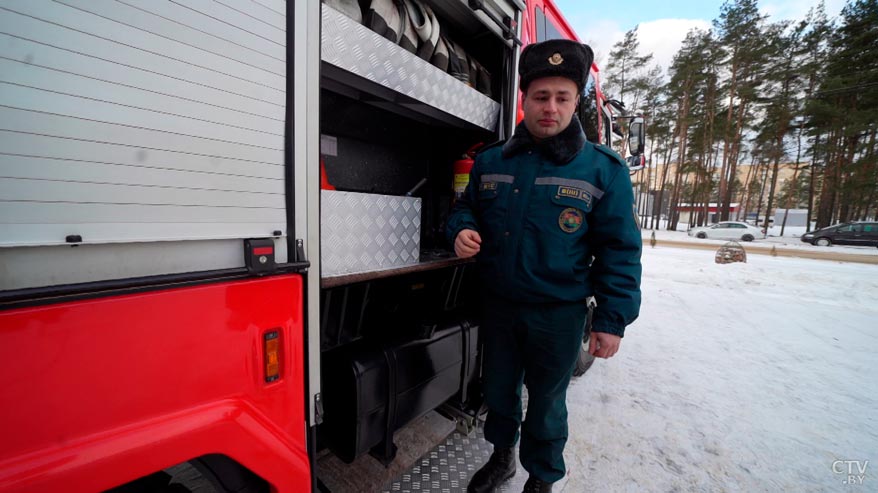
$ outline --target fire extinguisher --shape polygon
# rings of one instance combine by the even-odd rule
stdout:
[[[321,157],[320,165],[321,190],[336,190],[336,187],[332,185],[329,181],[326,175],[325,164],[323,159]]]
[[[453,180],[454,200],[458,199],[463,195],[469,180],[470,173],[474,162],[475,152],[485,144],[479,143],[473,146],[468,150],[464,154],[461,158],[455,161],[453,165]]]

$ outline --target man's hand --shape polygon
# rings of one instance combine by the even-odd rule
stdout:
[[[618,351],[621,341],[621,337],[612,334],[601,332],[591,332],[589,344],[589,354],[602,358],[610,358]]]
[[[455,240],[454,247],[456,255],[461,258],[468,258],[473,256],[480,251],[481,238],[478,232],[470,229],[463,229],[458,234]]]

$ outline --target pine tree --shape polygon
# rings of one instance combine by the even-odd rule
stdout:
[[[842,12],[841,23],[830,40],[830,55],[825,67],[825,74],[807,107],[814,133],[820,136],[821,145],[814,148],[823,157],[822,188],[817,209],[817,227],[827,226],[838,220],[843,221],[868,216],[868,211],[876,209],[876,175],[878,168],[876,164],[875,135],[878,116],[878,0],[857,0],[846,5]]]
[[[626,32],[624,38],[613,46],[609,56],[609,61],[605,69],[606,76],[605,81],[605,89],[625,105],[628,110],[633,111],[637,109],[644,94],[645,78],[649,70],[653,55],[649,53],[644,55],[640,55],[640,45],[637,34],[638,26]]]
[[[626,33],[622,41],[617,42],[610,53],[610,60],[607,66],[604,90],[622,103],[629,115],[643,114],[644,110],[642,106],[650,84],[649,76],[655,71],[650,64],[653,57],[651,53],[644,55],[640,55],[640,46],[637,34],[638,27],[633,28]],[[627,137],[628,120],[619,120],[619,128],[623,135]],[[619,147],[624,155],[627,145],[627,138],[623,138]]]
[[[668,99],[676,103],[674,130],[676,145],[677,164],[670,201],[670,215],[668,223],[668,230],[675,230],[678,221],[677,208],[684,193],[683,186],[684,172],[692,167],[689,150],[690,127],[695,119],[693,109],[697,104],[697,92],[705,73],[703,52],[705,46],[711,43],[711,33],[694,28],[688,33],[678,53],[674,56],[670,70],[670,80],[668,86]]]
[[[728,79],[724,85],[727,101],[722,158],[719,183],[720,209],[721,220],[727,220],[729,216],[729,208],[733,197],[738,158],[740,153],[742,139],[749,120],[748,110],[757,96],[757,90],[764,72],[763,66],[766,58],[765,41],[765,16],[759,13],[756,0],[726,0],[722,6],[719,18],[714,21],[718,39],[725,53],[725,68],[728,73]]]
[[[795,97],[803,88],[802,80],[799,75],[801,62],[800,49],[800,41],[807,26],[799,24],[789,30],[786,23],[770,24],[766,30],[764,83],[761,89],[761,108],[764,114],[759,131],[759,138],[763,143],[772,167],[769,184],[768,202],[763,227],[767,229],[770,225],[769,217],[776,205],[774,201],[781,161],[788,158],[786,143],[787,139],[797,127],[796,118],[800,113],[800,99]]]
[[[806,167],[808,177],[807,228],[810,231],[815,192],[820,183],[818,175],[818,150],[821,141],[820,136],[821,131],[810,119],[809,106],[821,80],[824,76],[829,52],[829,41],[834,29],[832,22],[827,18],[822,0],[817,6],[810,9],[802,23],[806,26],[801,42],[802,63],[799,69],[802,79],[806,81],[803,104],[804,126],[806,137],[806,148],[804,155],[810,155],[810,164]]]

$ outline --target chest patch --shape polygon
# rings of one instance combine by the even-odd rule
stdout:
[[[583,215],[577,208],[565,208],[559,216],[559,227],[564,231],[568,233],[573,233],[581,228],[583,221]]]
[[[556,193],[557,197],[567,197],[585,201],[585,208],[591,208],[592,196],[587,190],[574,187],[564,186],[559,186]]]
[[[497,190],[498,184],[497,186],[497,182],[482,182],[484,183],[480,183],[479,188],[480,191],[486,191]]]

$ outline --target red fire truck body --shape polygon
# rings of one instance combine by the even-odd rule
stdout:
[[[491,72],[493,96],[481,98],[494,110],[488,125],[398,90],[329,58],[344,47],[334,43],[331,22],[348,22],[317,1],[188,2],[158,3],[136,0],[120,5],[102,1],[34,2],[3,5],[0,66],[0,227],[6,239],[0,241],[0,397],[0,492],[103,491],[150,477],[179,464],[191,464],[219,491],[238,491],[240,486],[284,492],[314,491],[318,426],[333,413],[321,374],[323,357],[372,339],[374,321],[414,320],[415,315],[388,302],[401,296],[432,313],[433,285],[448,300],[435,313],[454,323],[469,317],[467,302],[454,302],[473,266],[442,255],[441,216],[451,192],[450,161],[475,142],[510,136],[517,112],[516,67],[520,45],[552,37],[577,38],[550,0],[430,1],[450,33]],[[412,153],[390,139],[374,145],[366,121],[391,134],[413,126],[418,145],[450,149],[417,169],[428,173],[420,244],[440,260],[427,267],[393,267],[370,273],[327,275],[325,197],[321,199],[319,161],[325,157],[327,177],[337,188],[405,196],[392,179]],[[594,135],[608,144],[611,116],[593,71]],[[354,159],[385,175],[353,184],[346,169]]]

